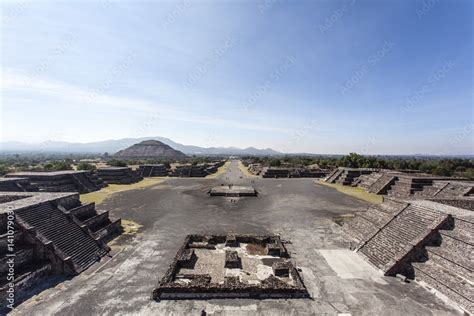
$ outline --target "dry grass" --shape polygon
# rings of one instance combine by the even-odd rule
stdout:
[[[337,216],[333,218],[333,221],[337,223],[339,226],[343,226],[344,224],[345,223],[353,219],[356,216],[353,214],[346,214],[338,216]]]
[[[258,178],[259,176],[252,174],[245,166],[242,162],[242,161],[239,160],[238,163],[239,168],[243,174],[247,177],[249,177]]]
[[[212,178],[210,179],[216,178],[218,177],[226,172],[230,164],[230,161],[226,161],[221,167],[219,167],[216,173],[206,176],[206,178]]]
[[[136,234],[141,227],[143,227],[143,226],[133,221],[129,220],[122,219],[121,221],[121,225],[124,231],[123,230],[123,234],[130,235]]]
[[[86,203],[95,202],[97,206],[102,203],[102,202],[113,194],[119,192],[138,189],[151,186],[158,184],[162,182],[167,178],[164,177],[155,177],[151,178],[146,178],[139,182],[132,184],[112,184],[98,191],[81,195],[80,199],[82,203]]]
[[[340,192],[370,203],[375,204],[381,204],[383,201],[383,196],[370,193],[366,192],[364,189],[357,187],[345,186],[338,184],[327,183],[321,180],[320,181],[315,183],[317,184],[321,184],[335,189]]]

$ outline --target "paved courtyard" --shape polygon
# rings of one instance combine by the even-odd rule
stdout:
[[[34,293],[11,314],[46,315],[144,314],[167,315],[200,315],[203,311],[208,315],[244,315],[248,314],[285,315],[334,314],[342,313],[380,315],[396,315],[459,314],[458,310],[448,305],[416,283],[403,283],[395,278],[387,277],[349,250],[349,241],[331,218],[338,215],[350,213],[366,207],[365,203],[345,195],[329,187],[314,184],[314,179],[263,179],[246,177],[240,170],[236,161],[232,161],[227,172],[215,179],[184,178],[167,180],[154,186],[115,194],[97,208],[111,211],[111,215],[135,222],[141,226],[137,233],[123,235],[113,242],[113,257],[104,259],[81,275],[58,283],[58,278],[50,278],[47,284],[52,286],[38,294]],[[286,246],[301,271],[301,275],[310,295],[311,299],[269,299],[265,300],[231,299],[165,301],[158,302],[151,300],[151,292],[168,267],[187,234],[225,234],[229,232],[266,235],[279,234],[282,239],[292,241]],[[259,197],[211,197],[207,195],[209,189],[222,184],[253,186],[259,192]]]

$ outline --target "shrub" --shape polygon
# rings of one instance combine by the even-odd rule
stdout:
[[[125,161],[114,159],[111,160],[106,163],[110,166],[119,167],[126,167],[127,165],[127,163]]]
[[[85,162],[80,162],[77,166],[77,170],[95,170],[96,168],[96,166],[92,164]]]

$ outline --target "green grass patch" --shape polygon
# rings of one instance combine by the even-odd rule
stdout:
[[[383,196],[371,193],[366,192],[364,189],[358,187],[346,186],[339,184],[328,183],[321,180],[321,181],[315,183],[327,186],[335,189],[340,192],[364,201],[374,204],[381,204],[383,201]]]
[[[164,177],[155,177],[151,178],[146,178],[139,182],[131,184],[111,184],[104,188],[98,191],[84,194],[80,195],[80,199],[82,203],[88,203],[93,202],[97,205],[101,204],[104,200],[110,197],[114,193],[132,190],[139,189],[146,187],[152,186],[158,184],[162,182],[167,178]]]

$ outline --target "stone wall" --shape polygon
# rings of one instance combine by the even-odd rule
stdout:
[[[100,168],[95,171],[98,177],[108,184],[130,184],[135,183],[143,179],[138,172],[133,170],[129,167],[109,167],[105,168]]]
[[[21,172],[8,174],[4,177],[11,178],[16,178],[20,177],[28,180],[28,186],[19,181],[19,184],[24,188],[29,188],[22,191],[37,191],[36,188],[40,191],[47,192],[72,192],[87,193],[97,191],[105,185],[101,181],[96,178],[92,171],[76,171],[68,170],[66,171],[44,172]]]

